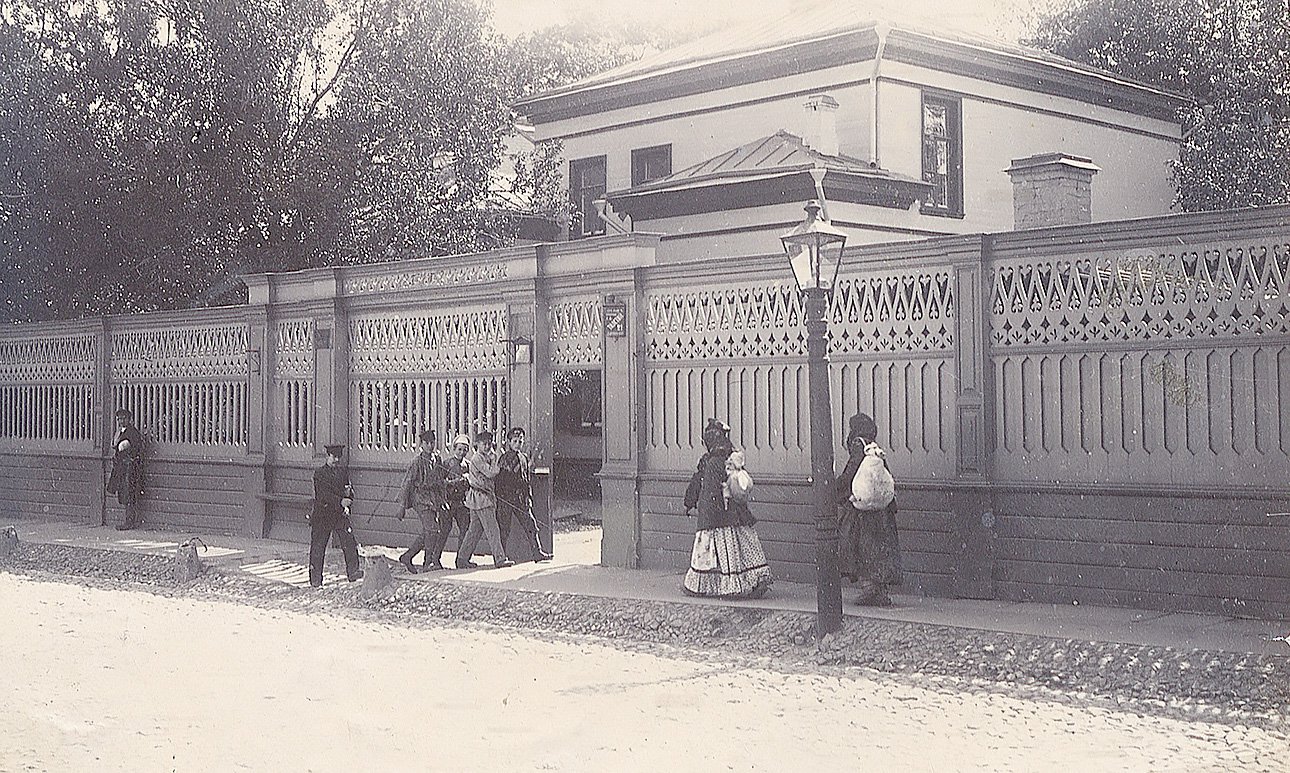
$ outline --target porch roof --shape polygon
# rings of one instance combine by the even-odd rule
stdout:
[[[931,188],[931,184],[912,177],[871,166],[866,162],[846,155],[827,155],[810,147],[799,137],[783,129],[774,134],[748,143],[667,176],[625,190],[608,193],[606,197],[616,210],[637,220],[726,210],[815,198],[815,185],[812,170],[824,170],[823,186],[828,200],[907,209]]]

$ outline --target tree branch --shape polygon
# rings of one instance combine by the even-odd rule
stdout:
[[[333,74],[325,86],[316,93],[304,111],[283,150],[283,159],[290,155],[301,140],[305,129],[316,114],[320,103],[332,92],[352,60],[361,40],[369,31],[372,21],[371,17],[367,14],[368,4],[365,0],[360,7],[353,37],[347,46]]]

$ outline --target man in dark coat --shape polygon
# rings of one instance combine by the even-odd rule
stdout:
[[[417,573],[413,560],[418,552],[437,543],[441,519],[446,506],[446,481],[448,472],[437,449],[437,435],[433,428],[422,432],[419,437],[419,453],[410,466],[405,477],[401,495],[401,508],[399,520],[403,520],[403,513],[409,509],[415,510],[422,524],[422,531],[407,551],[400,556],[400,561],[410,573]],[[438,559],[427,549],[421,571],[431,571],[443,568]]]
[[[497,502],[497,515],[502,542],[506,544],[509,536],[512,519],[518,521],[526,534],[528,546],[534,561],[550,561],[553,555],[542,550],[538,531],[539,527],[532,508],[532,463],[530,458],[523,450],[526,432],[522,427],[513,427],[507,434],[506,448],[498,460],[499,472],[495,479],[495,490]]]
[[[349,581],[354,582],[362,577],[362,571],[359,567],[357,545],[349,518],[349,508],[353,500],[353,490],[348,481],[347,471],[339,465],[344,449],[344,445],[329,445],[324,448],[327,455],[325,464],[314,472],[314,502],[310,517],[311,541],[309,558],[310,584],[319,588],[322,584],[324,558],[329,539],[334,536],[342,547]]]
[[[116,494],[119,502],[124,508],[123,522],[117,526],[117,530],[130,530],[138,527],[142,520],[140,499],[143,494],[143,457],[144,441],[142,435],[134,425],[133,413],[125,408],[115,411],[117,430],[113,440],[113,466],[107,489],[108,494]]]

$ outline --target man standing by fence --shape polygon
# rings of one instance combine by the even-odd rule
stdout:
[[[347,575],[350,583],[361,579],[363,573],[359,566],[357,547],[349,517],[349,509],[353,500],[353,490],[349,483],[347,471],[340,467],[340,461],[345,449],[343,445],[325,445],[326,457],[325,464],[314,472],[314,502],[310,518],[311,540],[309,559],[310,584],[319,588],[322,584],[325,553],[329,540],[334,536],[341,546],[344,556]]]
[[[140,498],[143,494],[143,436],[135,426],[132,412],[126,409],[120,409],[115,412],[117,428],[113,441],[113,463],[111,475],[107,485],[107,492],[116,494],[119,502],[124,508],[123,522],[117,526],[118,530],[130,530],[138,527],[142,522]]]
[[[532,507],[532,460],[523,450],[526,433],[522,427],[514,427],[507,433],[506,448],[498,460],[499,470],[495,486],[498,506],[497,513],[502,544],[506,544],[513,519],[517,521],[525,531],[534,562],[552,560],[552,555],[542,550],[538,530],[538,525]]]

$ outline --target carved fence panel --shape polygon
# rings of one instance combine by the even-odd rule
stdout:
[[[351,445],[361,452],[407,452],[416,448],[418,433],[425,429],[437,429],[442,445],[450,441],[453,434],[505,427],[507,420],[507,307],[500,305],[433,313],[394,314],[390,313],[356,315],[349,320]]]
[[[111,334],[109,374],[112,412],[122,407],[133,412],[140,430],[160,447],[183,447],[194,449],[217,447],[246,447],[248,431],[248,327],[241,323],[186,325],[114,330]]]
[[[759,468],[792,474],[809,469],[809,412],[804,325],[798,291],[784,281],[760,281],[718,286],[650,289],[646,297],[647,462],[651,469],[690,469],[702,449],[700,435],[705,418],[717,417],[729,422],[736,445],[748,449]],[[860,410],[872,414],[881,427],[883,443],[902,459],[902,474],[912,479],[952,476],[953,338],[954,302],[947,268],[910,268],[858,269],[841,279],[831,307],[831,389],[839,455],[848,417]]]
[[[91,446],[98,433],[95,423],[96,380],[101,353],[98,336],[93,332],[39,333],[36,329],[23,327],[14,332],[33,331],[29,337],[0,340],[0,443],[24,445],[73,445]]]
[[[312,451],[316,431],[314,410],[315,394],[314,325],[311,319],[292,319],[277,322],[275,334],[275,361],[274,384],[277,401],[275,406],[276,418],[276,441],[280,448]]]
[[[571,370],[594,369],[602,367],[602,311],[599,295],[563,299],[550,304],[548,316],[551,350],[551,367],[556,370]]]
[[[1290,245],[1273,238],[1243,242],[1195,243],[1180,233],[1175,247],[1119,253],[1079,250],[1038,258],[1000,252],[991,266],[990,331],[996,386],[996,476],[1003,480],[1060,479],[1066,483],[1187,485],[1283,485],[1290,437],[1290,319]]]

